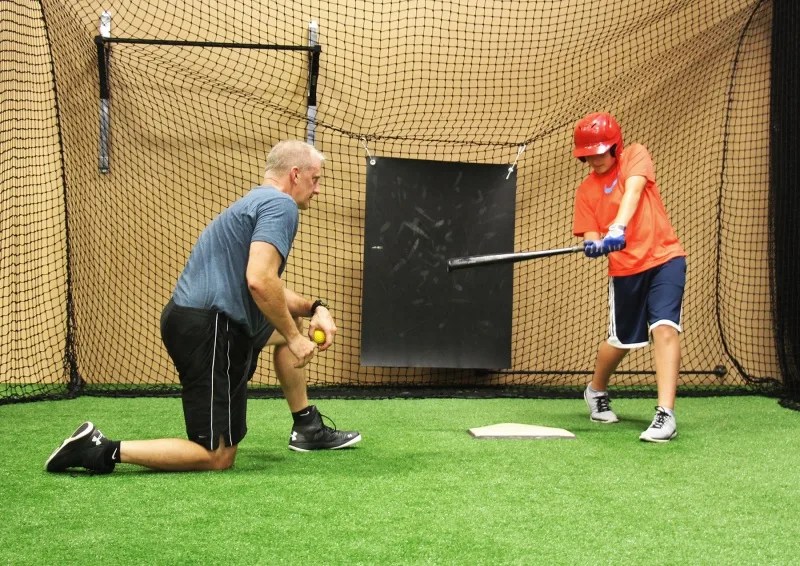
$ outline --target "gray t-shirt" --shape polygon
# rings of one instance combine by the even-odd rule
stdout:
[[[251,241],[262,241],[274,245],[283,258],[279,271],[279,277],[283,272],[298,227],[299,213],[297,205],[290,196],[272,187],[257,186],[221,213],[202,231],[178,280],[173,295],[174,302],[180,306],[217,310],[225,313],[233,320],[244,325],[251,337],[268,338],[267,331],[273,330],[251,296],[246,279],[246,271]]]

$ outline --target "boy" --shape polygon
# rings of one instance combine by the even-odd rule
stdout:
[[[619,420],[611,409],[607,388],[612,374],[629,350],[646,346],[652,336],[658,395],[658,403],[652,423],[640,436],[642,441],[667,442],[676,437],[677,431],[674,409],[680,361],[681,312],[686,270],[685,253],[669,221],[656,184],[652,160],[646,148],[638,143],[624,148],[620,126],[612,115],[605,113],[591,113],[577,122],[574,132],[574,156],[589,165],[591,171],[576,191],[573,228],[574,235],[584,238],[584,254],[590,258],[608,256],[610,322],[608,337],[599,347],[592,379],[584,393],[592,421],[615,424]]]

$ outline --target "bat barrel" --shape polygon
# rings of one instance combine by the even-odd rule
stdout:
[[[582,252],[583,246],[579,245],[574,247],[560,248],[546,250],[523,252],[492,254],[470,256],[451,258],[447,261],[447,271],[450,272],[456,270],[470,267],[494,265],[499,264],[514,263],[527,260],[554,256],[571,253]]]

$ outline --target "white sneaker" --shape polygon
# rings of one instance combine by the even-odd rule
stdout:
[[[590,420],[607,424],[620,422],[615,413],[610,408],[610,399],[607,392],[590,392],[588,386],[584,392],[584,398],[588,406],[590,413]]]
[[[662,407],[658,406],[656,409],[656,413],[651,425],[639,436],[640,440],[649,442],[664,443],[669,441],[677,436],[676,423],[675,417],[664,410]]]

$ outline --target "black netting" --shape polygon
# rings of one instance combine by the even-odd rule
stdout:
[[[785,390],[784,404],[800,410],[800,298],[798,294],[798,262],[795,254],[800,238],[800,198],[796,178],[795,149],[800,141],[800,118],[797,111],[797,94],[800,87],[800,51],[797,40],[797,29],[800,24],[800,5],[790,0],[780,0],[775,3],[773,34],[771,117],[772,124],[770,141],[772,178],[771,183],[770,214],[772,240],[771,255],[773,259],[771,270],[774,280],[774,312],[777,348]]]
[[[86,0],[3,1],[0,117],[2,206],[0,401],[82,392],[89,394],[174,391],[177,379],[157,333],[160,312],[200,230],[230,202],[261,181],[266,150],[280,138],[306,138],[309,130],[310,22],[318,24],[315,145],[327,155],[322,194],[304,214],[285,280],[306,295],[328,298],[341,330],[335,348],[311,363],[308,383],[317,388],[486,388],[507,391],[571,389],[585,383],[607,324],[605,264],[570,255],[516,264],[512,369],[495,372],[361,367],[359,362],[366,155],[511,165],[518,158],[516,251],[571,246],[572,195],[587,169],[570,155],[573,123],[589,111],[610,110],[620,120],[627,142],[643,142],[652,154],[667,209],[690,258],[685,303],[681,392],[774,392],[782,384],[773,307],[769,222],[770,74],[772,2],[761,0],[490,2],[471,0],[400,2],[139,2],[120,3],[110,15],[110,35],[96,42],[101,16],[97,3]],[[627,357],[614,383],[633,392],[653,387],[651,352],[646,348]],[[270,390],[277,384],[266,354],[253,384]]]

